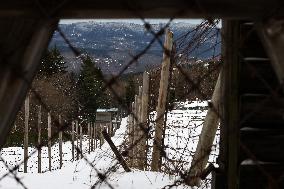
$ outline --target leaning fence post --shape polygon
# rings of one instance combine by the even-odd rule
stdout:
[[[102,133],[103,136],[110,146],[116,157],[118,161],[122,166],[126,172],[131,172],[130,168],[127,165],[121,154],[119,152],[116,147],[112,141],[110,136],[108,134],[106,130],[103,130]]]
[[[37,123],[38,129],[38,148],[39,146],[38,151],[38,173],[41,173],[41,105],[39,105],[38,108],[38,125]]]
[[[24,173],[27,173],[27,169],[28,155],[28,140],[29,124],[29,95],[27,95],[25,101],[25,121],[24,138]]]
[[[155,132],[154,139],[152,157],[151,167],[152,171],[159,171],[161,167],[161,161],[160,163],[161,157],[162,139],[164,131],[164,117],[166,106],[167,93],[169,80],[170,64],[170,59],[173,43],[173,34],[168,28],[166,31],[164,46],[163,60],[161,72],[160,85],[159,91],[158,104],[156,109],[157,113]]]
[[[222,71],[221,71],[218,78],[213,94],[211,102],[204,121],[201,134],[199,137],[198,143],[195,154],[194,153],[193,159],[191,163],[191,167],[188,175],[186,179],[186,183],[191,186],[199,186],[200,184],[200,178],[201,174],[205,168],[210,154],[213,143],[216,133],[218,127],[219,119],[219,106],[221,95],[221,77]]]
[[[49,164],[49,171],[51,171],[51,116],[49,111],[48,114],[48,150]]]
[[[59,159],[60,157],[59,161],[60,169],[62,168],[62,131],[63,133],[62,128],[62,119],[60,114],[59,116],[59,128],[58,126],[59,132]]]
[[[72,129],[71,134],[71,138],[72,142],[71,140],[72,148],[72,159],[74,162],[74,140],[75,136],[74,138],[75,133],[73,132],[75,132],[74,129],[74,121],[72,121],[71,126],[71,131]]]

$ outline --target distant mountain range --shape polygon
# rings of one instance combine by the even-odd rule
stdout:
[[[101,23],[89,21],[91,22],[83,22],[68,24],[60,24],[61,29],[72,44],[82,52],[90,55],[93,57],[95,64],[101,68],[105,74],[117,74],[122,68],[125,65],[138,53],[142,51],[150,42],[153,38],[153,35],[146,31],[145,27],[141,24],[125,23],[111,22]],[[148,68],[156,67],[161,64],[162,56],[162,49],[160,43],[156,41],[146,53],[134,64],[128,69],[126,73],[137,72],[141,72]],[[59,34],[56,31],[50,44],[50,47],[56,45],[60,50],[68,62],[68,69],[77,72],[80,70],[80,61],[75,58],[68,46]],[[186,23],[172,23],[170,27],[174,34],[174,39],[193,29],[196,26]],[[201,44],[198,51],[206,50],[216,42],[216,37]],[[196,58],[201,59],[206,59],[212,56],[213,50],[212,48]],[[165,24],[153,24],[152,27],[154,31],[158,31]],[[220,51],[220,44],[214,51]],[[163,43],[164,38],[162,35],[160,38]],[[199,53],[193,52],[192,57]],[[212,29],[212,33],[218,31]]]

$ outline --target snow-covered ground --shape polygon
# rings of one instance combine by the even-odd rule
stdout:
[[[28,173],[23,173],[22,165],[19,170],[15,172],[27,188],[66,188],[70,189],[74,188],[89,188],[95,184],[96,188],[109,188],[111,187],[119,189],[151,188],[155,189],[164,187],[172,184],[179,179],[178,175],[174,176],[169,174],[146,171],[133,170],[129,173],[124,172],[122,168],[117,162],[107,143],[104,144],[101,149],[97,148],[93,153],[87,154],[88,143],[85,139],[83,145],[85,153],[85,159],[72,162],[71,151],[71,143],[66,141],[63,145],[63,157],[64,163],[62,169],[58,169],[59,165],[59,158],[57,154],[58,147],[56,143],[52,148],[53,158],[52,166],[54,170],[50,172],[48,170],[47,148],[43,148],[42,153],[42,168],[45,173],[37,174],[37,152],[29,159],[28,168]],[[174,164],[169,164],[165,161],[164,166],[168,166],[169,168],[173,169],[177,166],[185,170],[189,167],[193,152],[197,144],[199,134],[201,130],[201,125],[206,114],[207,102],[200,102],[196,101],[192,102],[179,103],[176,110],[169,111],[167,118],[167,126],[165,144],[167,148],[167,156],[171,159],[177,162]],[[23,160],[23,149],[19,147],[2,148],[1,156],[11,169],[16,165]],[[115,135],[112,139],[116,146],[121,146],[126,139],[127,131],[127,118],[123,118],[120,128],[116,131]],[[0,188],[22,188],[15,180],[12,175],[0,180]],[[98,173],[107,173],[106,182],[99,182]],[[2,162],[0,162],[0,177],[8,172]],[[190,188],[180,184],[177,188]],[[211,154],[217,154],[219,149],[215,149]],[[214,162],[215,155],[211,155],[210,160]],[[150,155],[151,149],[149,149],[149,157]],[[30,151],[35,150],[31,148]]]
[[[197,146],[199,138],[202,128],[204,119],[207,113],[208,101],[192,101],[180,102],[175,105],[175,109],[168,112],[167,117],[166,125],[167,125],[164,142],[166,154],[167,159],[163,158],[163,163],[162,170],[170,174],[178,175],[180,172],[185,173],[189,170],[191,162]],[[216,159],[219,153],[219,136],[220,132],[218,128],[215,139],[213,143],[212,150],[209,157],[209,162],[213,163],[217,168]],[[200,188],[210,188],[211,186],[210,182],[211,178],[210,174],[205,181],[202,182]],[[151,112],[151,126],[155,126],[153,121],[156,119],[156,112]],[[148,164],[150,164],[151,157],[152,151],[151,147],[148,152]],[[153,140],[149,140],[149,146],[153,146]]]
[[[167,156],[172,160],[178,162],[174,164],[167,164],[168,168],[174,169],[177,167],[182,168],[184,172],[189,169],[191,161],[197,145],[202,128],[204,119],[207,113],[207,108],[208,104],[207,101],[196,101],[190,102],[186,102],[178,104],[176,109],[169,112],[167,118],[167,126],[165,135],[166,135],[164,142],[166,147]],[[209,161],[214,163],[219,152],[219,148],[215,145],[218,143],[219,137],[216,137],[212,147],[212,151],[210,156]],[[217,135],[219,135],[219,131],[218,129]]]

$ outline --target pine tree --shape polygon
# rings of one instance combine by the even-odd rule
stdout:
[[[79,95],[80,110],[80,114],[86,119],[94,121],[95,117],[96,111],[99,108],[105,108],[107,105],[107,101],[106,96],[102,90],[103,86],[103,75],[101,70],[95,66],[95,65],[92,60],[88,55],[84,60],[83,63],[78,83]]]
[[[55,45],[52,49],[47,49],[42,58],[39,72],[40,74],[48,76],[52,75],[56,73],[65,73],[67,68],[66,63],[64,60],[64,58],[59,51]]]

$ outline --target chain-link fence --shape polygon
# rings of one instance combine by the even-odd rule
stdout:
[[[0,185],[7,177],[11,177],[24,188],[28,188],[23,180],[18,175],[18,171],[23,171],[23,165],[30,159],[35,159],[38,152],[49,153],[47,147],[53,145],[54,154],[61,153],[60,163],[51,169],[60,169],[66,162],[62,163],[62,139],[69,149],[63,153],[73,154],[63,161],[74,161],[79,158],[83,159],[90,169],[90,178],[95,179],[90,185],[91,189],[100,187],[102,183],[109,188],[116,188],[113,181],[113,173],[117,171],[122,163],[122,159],[130,169],[138,169],[148,171],[159,171],[175,177],[173,185],[163,186],[169,188],[185,184],[188,180],[202,177],[201,188],[209,188],[211,177],[207,175],[218,166],[217,159],[219,151],[220,130],[212,134],[216,137],[209,150],[201,159],[195,160],[196,165],[192,163],[198,141],[207,139],[199,137],[204,124],[207,110],[212,112],[222,124],[225,119],[218,106],[211,100],[220,70],[224,69],[220,53],[221,43],[224,39],[218,26],[220,20],[206,19],[189,31],[178,36],[173,35],[172,48],[168,48],[164,35],[168,33],[174,18],[169,19],[169,21],[157,30],[149,23],[141,17],[146,33],[153,37],[138,54],[132,55],[132,59],[123,66],[116,75],[109,77],[100,74],[103,84],[95,96],[95,100],[107,94],[111,96],[112,101],[128,118],[123,121],[125,129],[123,133],[118,126],[119,115],[115,118],[116,122],[110,117],[111,124],[97,123],[96,119],[90,120],[85,119],[80,110],[84,109],[84,105],[77,101],[77,94],[72,92],[77,88],[78,82],[63,74],[57,74],[53,81],[49,78],[41,79],[38,83],[30,84],[30,90],[32,102],[32,111],[35,115],[28,128],[38,132],[37,123],[43,124],[41,140],[29,139],[34,143],[32,149],[24,159],[20,159],[16,164],[10,166],[5,157],[1,157],[2,163],[6,172],[0,176]],[[259,123],[254,118],[265,117],[270,115],[267,109],[271,103],[278,103],[281,99],[281,85],[270,82],[271,78],[266,73],[259,65],[251,65],[259,59],[248,59],[247,55],[240,54],[245,58],[241,69],[247,66],[245,71],[252,70],[246,75],[252,78],[239,78],[241,91],[243,91],[240,102],[245,106],[241,108],[242,118],[236,123],[245,124]],[[165,85],[166,93],[160,98],[163,67],[151,68],[147,70],[149,87],[148,92],[144,94],[144,76],[138,74],[136,80],[138,84],[135,91],[137,95],[134,103],[128,102],[119,90],[120,80],[131,66],[137,63],[151,48],[154,43],[158,43],[163,51],[162,65],[169,60],[168,75]],[[240,146],[244,160],[250,159],[257,165],[258,169],[273,186],[278,184],[282,177],[276,180],[259,161],[270,160],[267,154],[258,151],[255,141],[249,142],[250,138],[243,136],[251,134],[240,131],[241,135]],[[87,53],[75,45],[58,25],[56,30],[80,64],[85,64],[88,59]],[[113,155],[105,142],[102,134],[103,130],[107,130],[108,135],[113,136],[114,142],[119,141],[118,152],[121,156]],[[208,173],[202,169],[202,172],[193,176],[189,173],[199,162],[205,160],[209,156],[209,162],[215,166]],[[112,159],[112,164],[105,170],[98,169],[96,165],[100,163],[106,157]],[[56,107],[57,101],[53,102],[48,97],[51,93],[56,100],[68,97],[66,104]],[[16,135],[18,129],[14,129],[10,139],[11,142],[18,140],[20,145],[22,136]],[[269,92],[266,94],[253,99],[249,94],[258,90]],[[37,89],[44,83],[45,88],[51,82],[50,93],[46,94]],[[19,113],[15,126],[17,126],[24,122],[24,110]],[[246,39],[249,39],[250,31],[240,42],[240,47],[248,48],[250,44],[246,44]],[[212,54],[209,59],[201,61],[197,58],[208,52]],[[260,87],[253,88],[249,83],[253,79],[260,81]],[[37,109],[40,105],[42,109],[42,120],[38,123]],[[88,155],[92,151],[97,151],[95,159],[90,159]],[[282,123],[275,114],[274,105],[271,117],[276,116],[278,126]],[[153,164],[156,149],[159,160],[157,164]],[[68,81],[68,85],[60,86],[60,79]],[[52,132],[47,135],[48,124],[52,124]],[[203,44],[207,42],[211,45],[205,49]],[[148,95],[146,106],[143,96]],[[160,103],[165,105],[161,112]],[[41,172],[49,171],[46,166]],[[264,138],[269,140],[270,136],[264,135]],[[61,114],[63,121],[59,119],[58,114]],[[244,52],[241,48],[236,54]],[[159,131],[162,137],[156,136]],[[268,114],[263,115],[262,109]],[[260,61],[270,61],[265,58]],[[164,98],[164,103],[158,101]],[[157,127],[161,122],[162,128]],[[254,104],[249,107],[248,102]],[[42,7],[43,13],[48,16]],[[237,132],[233,130],[228,133]]]

